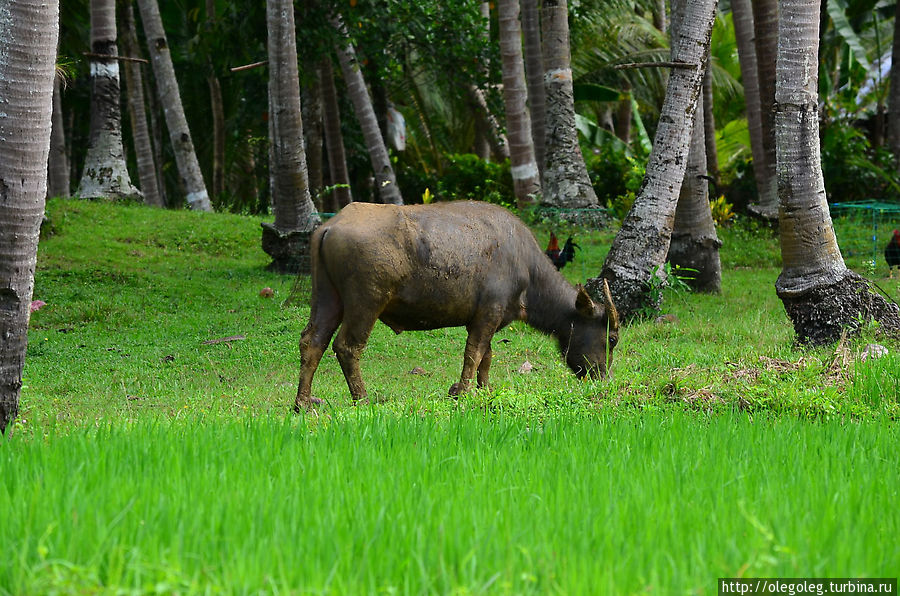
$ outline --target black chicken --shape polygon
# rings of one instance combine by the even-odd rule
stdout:
[[[894,230],[893,235],[886,247],[884,252],[885,258],[889,267],[889,275],[892,279],[894,266],[900,268],[900,230]]]
[[[569,237],[564,244],[563,249],[560,249],[557,237],[551,232],[548,246],[545,252],[559,271],[568,263],[574,261],[576,247],[580,250],[580,246],[573,242],[573,238]]]

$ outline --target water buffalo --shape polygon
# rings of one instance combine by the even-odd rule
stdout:
[[[333,334],[341,326],[333,346],[354,401],[367,396],[358,361],[376,321],[380,319],[395,332],[465,326],[468,332],[460,381],[450,387],[451,396],[466,391],[477,371],[477,386],[487,385],[492,354],[491,341],[496,331],[518,319],[556,338],[565,361],[578,377],[605,377],[618,336],[618,316],[608,288],[604,283],[603,305],[594,301],[582,286],[573,287],[559,273],[537,243],[531,231],[505,208],[478,202],[447,202],[438,204],[401,206],[352,203],[315,231],[311,238],[312,295],[310,319],[300,338],[301,370],[295,410],[318,403],[311,395],[312,378]]]

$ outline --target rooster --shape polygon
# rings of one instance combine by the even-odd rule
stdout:
[[[892,279],[894,266],[900,268],[900,230],[893,230],[893,236],[887,245],[884,252],[885,258],[889,267],[889,275]]]
[[[580,250],[580,246],[574,243],[571,236],[567,239],[561,251],[558,240],[554,233],[551,232],[548,246],[545,252],[558,270],[560,270],[569,262],[574,261],[576,247]]]

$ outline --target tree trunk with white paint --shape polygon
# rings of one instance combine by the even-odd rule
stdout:
[[[340,41],[335,48],[341,67],[348,93],[361,127],[364,139],[373,169],[377,192],[382,203],[395,204],[404,204],[389,157],[368,90],[357,60],[355,50],[351,43],[345,26],[339,16],[334,16],[331,23],[339,33]]]
[[[800,341],[811,345],[837,342],[846,328],[853,331],[873,319],[880,322],[882,329],[900,330],[900,310],[871,289],[869,282],[846,268],[832,225],[821,167],[818,118],[818,60],[819,2],[815,0],[781,0],[780,9],[775,105],[778,188],[780,203],[780,236],[783,267],[775,286]]]
[[[137,0],[153,68],[159,101],[163,108],[167,127],[182,185],[186,192],[186,200],[191,209],[202,211],[212,211],[212,207],[196,154],[181,100],[176,76],[165,32],[159,11],[157,0]]]
[[[271,269],[287,273],[309,272],[309,235],[321,222],[315,210],[309,190],[302,123],[293,0],[267,0],[269,92],[270,164],[271,196],[274,209],[274,224],[263,223],[263,250],[273,258]]]
[[[115,8],[115,0],[90,0],[91,22],[91,99],[90,132],[86,156],[78,191],[78,195],[85,198],[126,199],[138,199],[142,197],[141,192],[132,185],[126,163],[122,139],[121,122],[120,85]]]
[[[125,63],[126,86],[128,106],[141,190],[146,204],[158,207],[164,207],[164,203],[158,187],[158,177],[146,114],[142,68],[140,63],[130,61]],[[124,27],[122,38],[123,48],[126,54],[131,57],[140,57],[132,3],[126,1],[123,21]]]
[[[532,136],[530,118],[527,108],[527,91],[523,59],[518,0],[498,0],[499,37],[503,85],[503,96],[506,113],[507,131],[514,193],[520,206],[533,203],[537,195],[541,192],[539,168],[536,161]]]
[[[27,346],[27,335],[33,291],[39,232],[44,210],[47,187],[47,170],[51,131],[52,103],[58,33],[59,7],[57,0],[19,0],[4,3],[0,11],[0,127],[0,263],[0,394],[0,433],[5,433],[17,415]]]
[[[716,0],[697,0],[679,4],[685,13],[677,17],[680,23],[672,37],[672,62],[684,63],[684,68],[672,68],[645,177],[640,192],[615,239],[599,276],[592,279],[586,284],[592,295],[601,296],[603,279],[608,281],[618,311],[628,317],[659,309],[658,296],[649,291],[653,277],[664,278],[662,267],[669,249],[679,192],[685,173],[689,145],[708,54],[711,32],[716,10]]]
[[[598,201],[590,180],[579,144],[575,122],[574,96],[569,43],[568,12],[566,0],[544,0],[541,14],[543,46],[543,57],[545,68],[544,81],[546,93],[546,159],[543,170],[542,183],[542,204],[565,209],[597,207]]]

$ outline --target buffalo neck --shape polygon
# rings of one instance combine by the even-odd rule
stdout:
[[[526,309],[526,323],[540,331],[554,336],[563,341],[568,337],[575,314],[575,307],[577,291],[555,268],[548,258],[545,263],[539,262],[531,268],[529,284],[525,297]]]

